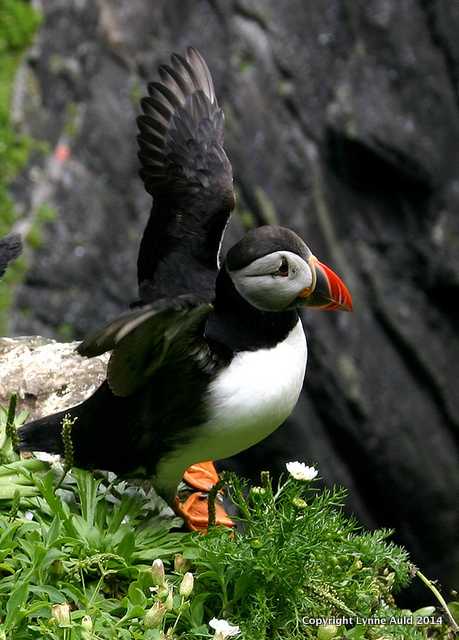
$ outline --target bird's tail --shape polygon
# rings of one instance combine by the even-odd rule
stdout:
[[[52,454],[64,454],[64,445],[62,436],[62,432],[64,419],[68,414],[71,418],[71,412],[67,410],[27,423],[18,429],[18,450],[23,451],[40,451]]]

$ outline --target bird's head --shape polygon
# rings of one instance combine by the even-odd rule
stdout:
[[[250,231],[235,245],[229,251],[226,257],[225,267],[236,289],[245,300],[258,309],[265,311],[283,311],[299,307],[309,307],[324,310],[352,311],[352,300],[350,292],[342,280],[331,268],[320,262],[297,234],[284,227],[270,225],[256,228]]]

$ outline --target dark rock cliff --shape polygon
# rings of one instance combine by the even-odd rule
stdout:
[[[139,98],[160,61],[192,44],[201,50],[209,62],[226,115],[227,149],[234,167],[241,216],[233,222],[227,242],[234,242],[245,224],[278,221],[298,231],[315,251],[344,277],[354,295],[355,314],[305,313],[310,352],[305,390],[292,419],[263,445],[242,455],[235,464],[247,473],[270,466],[280,472],[288,459],[316,462],[326,483],[341,483],[350,490],[349,507],[369,526],[391,526],[424,571],[451,587],[459,579],[458,513],[459,481],[458,306],[459,276],[459,6],[438,0],[332,0],[276,2],[272,0],[49,0],[43,4],[44,23],[16,86],[15,117],[23,131],[49,142],[54,152],[47,160],[36,159],[15,186],[16,200],[31,214],[44,203],[55,205],[59,217],[45,228],[43,246],[30,257],[30,273],[17,295],[12,328],[14,334],[62,335],[72,327],[77,338],[125,308],[136,296],[135,265],[140,235],[148,217],[150,201],[137,176],[135,115]]]

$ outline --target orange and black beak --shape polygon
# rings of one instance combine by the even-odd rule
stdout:
[[[304,306],[312,307],[323,310],[333,310],[352,311],[352,297],[347,287],[338,275],[331,268],[320,262],[313,254],[308,261],[310,267],[313,274],[313,281],[311,286],[305,289],[299,294],[299,298]]]

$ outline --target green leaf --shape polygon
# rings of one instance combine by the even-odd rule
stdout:
[[[192,560],[196,560],[200,555],[200,551],[199,547],[193,546],[186,546],[183,550],[182,555],[183,555],[185,559]]]
[[[55,493],[54,480],[54,475],[52,471],[49,471],[44,477],[34,476],[35,483],[41,495],[45,500],[49,508],[52,515],[58,517],[62,524],[67,535],[71,536],[75,536],[76,532],[71,522],[70,515],[70,510],[67,504]]]
[[[96,509],[98,501],[102,498],[98,496],[97,491],[101,481],[96,479],[88,472],[75,468],[73,471],[73,475],[77,482],[79,495],[81,502],[81,513],[89,528],[94,525]]]
[[[83,606],[86,601],[86,596],[82,588],[80,588],[77,584],[71,583],[66,582],[61,588],[62,593],[71,601],[75,603],[78,606]]]
[[[453,601],[449,603],[448,602],[448,607],[454,619],[459,626],[459,602],[457,601]]]
[[[246,573],[238,577],[235,583],[234,589],[233,596],[234,601],[238,601],[245,598],[247,593],[249,589],[253,584],[253,580],[252,575]]]
[[[108,531],[111,533],[115,533],[121,525],[125,517],[129,514],[131,519],[136,517],[142,508],[142,503],[137,495],[123,495],[123,496],[120,502],[113,510],[110,516],[110,519]]]
[[[17,586],[12,592],[10,597],[7,602],[6,607],[5,629],[9,632],[22,619],[23,615],[21,610],[27,599],[29,592],[29,583],[19,580]]]
[[[87,522],[87,521],[83,516],[75,514],[71,516],[70,520],[73,526],[74,531],[77,538],[86,546],[90,547],[90,537],[92,542],[94,541],[93,528],[91,524]]]
[[[143,619],[145,615],[145,607],[138,605],[133,605],[129,602],[127,607],[127,611],[125,615],[121,618],[120,622],[124,622],[131,619],[135,618],[139,618]]]
[[[145,607],[147,600],[146,596],[143,592],[139,587],[137,582],[134,582],[129,585],[128,592],[128,596],[129,600],[132,605],[139,605]]]
[[[193,597],[190,603],[190,616],[193,627],[198,627],[203,624],[204,614],[204,604],[207,599],[209,595],[208,593],[202,593]]]
[[[366,626],[362,625],[358,625],[344,633],[344,636],[352,640],[361,640],[365,638],[366,630]]]
[[[136,544],[134,531],[130,530],[127,531],[123,534],[123,530],[119,531],[123,535],[121,539],[119,543],[115,545],[115,547],[117,554],[128,560],[130,559],[135,549]]]
[[[65,595],[62,591],[57,588],[50,585],[30,585],[29,589],[31,593],[35,593],[41,595],[45,594],[49,596],[51,602],[60,604],[66,601]]]
[[[55,515],[51,524],[48,529],[45,537],[45,541],[48,547],[53,546],[60,534],[62,526],[59,517]]]
[[[147,629],[143,637],[144,637],[144,640],[160,640],[164,637],[160,629]]]

